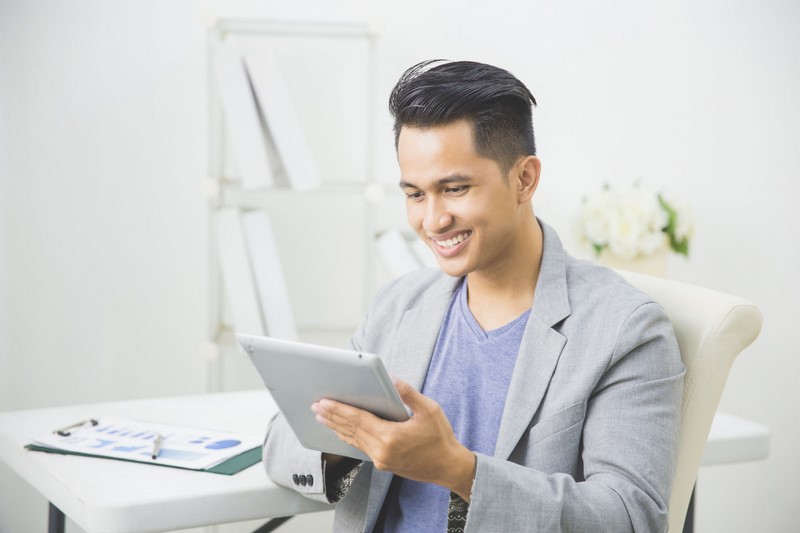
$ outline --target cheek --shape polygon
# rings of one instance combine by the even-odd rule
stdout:
[[[410,226],[416,231],[421,229],[422,224],[424,217],[424,211],[416,204],[409,203],[406,207],[407,220]]]

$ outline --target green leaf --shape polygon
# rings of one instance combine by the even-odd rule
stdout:
[[[686,238],[679,241],[676,236],[675,233],[678,215],[675,209],[659,194],[658,197],[659,203],[668,215],[668,221],[666,226],[662,230],[668,236],[671,249],[677,253],[688,257],[688,248],[689,244]]]
[[[673,244],[671,241],[671,246],[673,250],[677,253],[688,257],[688,250],[689,246],[688,239],[685,239],[681,241],[677,241]]]

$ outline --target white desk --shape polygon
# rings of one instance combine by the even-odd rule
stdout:
[[[769,441],[770,433],[767,427],[748,420],[723,413],[717,412],[715,416],[701,461],[701,466],[706,466],[766,459],[769,454]]]
[[[91,533],[138,533],[164,531],[246,520],[288,516],[329,509],[326,505],[313,502],[290,490],[279,487],[268,480],[261,463],[231,476],[100,459],[32,452],[23,448],[33,437],[47,433],[60,426],[95,416],[111,415],[229,431],[236,431],[263,435],[269,418],[276,408],[265,390],[241,392],[30,410],[0,413],[0,459],[81,527]]]
[[[0,460],[8,465],[76,523],[90,533],[139,533],[163,531],[246,520],[288,516],[331,508],[308,500],[292,491],[278,487],[268,480],[260,463],[233,476],[189,471],[116,461],[32,452],[23,449],[33,437],[47,433],[60,426],[95,416],[112,415],[230,431],[250,432],[263,436],[269,417],[277,410],[265,390],[63,407],[0,413]],[[769,432],[766,427],[733,416],[717,413],[702,462],[703,466],[760,459],[768,456]]]
[[[762,425],[737,417],[723,413],[717,412],[713,421],[701,461],[701,467],[721,464],[741,462],[764,459],[769,455],[769,429]],[[694,509],[695,487],[690,500],[684,525],[683,533],[694,533]]]

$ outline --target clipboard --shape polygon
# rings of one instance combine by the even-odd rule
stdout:
[[[33,440],[25,448],[32,451],[108,459],[227,475],[233,475],[261,461],[261,437],[250,435],[186,427],[114,417],[101,417],[80,422],[54,431],[50,434]]]
[[[68,451],[60,449],[40,446],[33,444],[29,444],[24,447],[31,451],[96,458],[109,459],[130,462],[136,462],[142,464],[150,464],[157,466],[212,473],[226,475],[233,475],[262,461],[262,447],[260,446],[251,450],[244,452],[210,468],[200,470],[160,463],[147,463],[123,459],[119,459],[100,455]]]

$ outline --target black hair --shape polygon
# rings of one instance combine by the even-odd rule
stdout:
[[[445,125],[461,119],[468,119],[473,124],[475,149],[479,155],[493,159],[498,162],[505,175],[520,157],[536,154],[532,117],[532,106],[537,105],[534,97],[525,85],[508,71],[490,65],[469,61],[447,62],[440,60],[427,60],[412,66],[402,75],[392,91],[389,100],[389,107],[394,120],[395,148],[403,126],[423,128]]]

